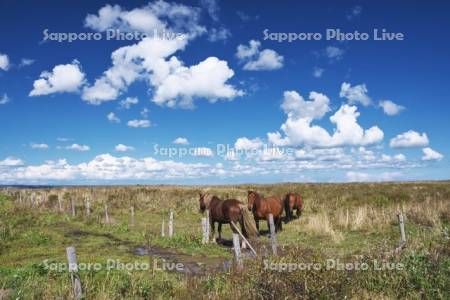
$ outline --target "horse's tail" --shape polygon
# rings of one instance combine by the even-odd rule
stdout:
[[[259,234],[258,230],[257,230],[253,215],[250,213],[245,205],[241,204],[240,207],[241,214],[242,218],[242,222],[244,227],[245,232],[247,233],[248,237],[257,237]]]

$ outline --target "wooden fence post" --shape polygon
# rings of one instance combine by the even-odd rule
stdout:
[[[131,223],[130,225],[134,227],[135,223],[135,215],[134,206],[131,206],[130,209],[131,219]]]
[[[60,194],[56,195],[58,196],[58,205],[59,213],[62,213],[62,201],[61,196]]]
[[[240,245],[239,236],[237,233],[233,233],[233,243],[235,258],[237,265],[238,269],[242,269],[243,267],[241,255]]]
[[[162,221],[161,232],[161,237],[165,237],[165,222],[164,217]]]
[[[209,239],[211,230],[210,225],[210,212],[208,208],[206,211],[206,221],[207,219],[206,224],[206,243],[209,243]]]
[[[86,214],[89,218],[91,212],[90,207],[90,198],[88,197],[85,198],[86,204]]]
[[[171,209],[170,212],[169,216],[168,233],[169,238],[172,238],[173,236],[173,209]]]
[[[206,244],[208,242],[207,231],[207,222],[208,222],[207,218],[203,217],[201,220],[202,230],[202,244]]]
[[[66,251],[68,263],[68,268],[70,273],[72,284],[74,296],[74,299],[78,300],[82,298],[82,291],[81,282],[78,273],[78,268],[76,254],[75,248],[72,246],[66,248]]]
[[[108,211],[108,207],[106,203],[105,205],[105,223],[107,224],[111,223],[110,222]]]
[[[72,217],[75,217],[76,216],[76,212],[75,203],[73,196],[71,198],[71,205],[72,213]]]
[[[401,237],[400,240],[400,244],[405,244],[406,242],[406,236],[404,226],[404,218],[402,213],[398,213],[397,215],[399,223],[400,233]]]
[[[273,255],[277,256],[277,243],[275,229],[274,221],[273,216],[272,214],[269,214],[269,223],[271,239],[271,243]]]

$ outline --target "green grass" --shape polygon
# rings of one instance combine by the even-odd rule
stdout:
[[[156,187],[122,187],[72,188],[65,191],[36,191],[50,194],[49,201],[32,209],[28,203],[20,204],[12,197],[0,195],[0,290],[9,290],[12,299],[65,299],[71,297],[70,276],[66,270],[58,271],[46,269],[44,263],[66,263],[66,246],[76,246],[78,262],[106,265],[108,259],[115,259],[125,263],[130,262],[151,263],[148,256],[135,256],[132,250],[149,245],[153,248],[170,253],[180,262],[215,263],[233,258],[231,249],[215,244],[202,245],[197,195],[199,190],[206,190],[223,198],[234,197],[245,201],[247,189],[257,190],[266,195],[273,194],[282,195],[288,191],[302,191],[305,209],[301,218],[283,226],[284,230],[277,235],[281,256],[264,258],[274,262],[296,263],[312,261],[323,264],[331,257],[345,262],[358,261],[370,263],[374,259],[403,264],[406,268],[401,271],[360,271],[312,270],[289,272],[265,270],[263,259],[246,260],[244,270],[233,269],[228,272],[209,271],[201,276],[188,276],[177,272],[112,270],[80,270],[80,276],[87,299],[175,299],[207,298],[217,299],[256,298],[292,299],[297,298],[362,298],[449,299],[450,295],[446,287],[450,286],[450,244],[449,231],[450,209],[450,184],[446,182],[430,183],[370,184],[291,184],[248,186],[215,186],[202,188],[166,186]],[[395,255],[391,252],[398,244],[399,236],[395,213],[401,209],[405,214],[408,245],[401,253]],[[167,224],[169,208],[175,211],[175,236],[171,239],[160,236],[162,219]],[[92,214],[86,218],[82,198],[89,193],[92,203]],[[77,217],[70,217],[70,197],[76,199]],[[108,203],[111,224],[104,224],[104,202]],[[136,208],[135,225],[131,227],[129,209],[132,204]],[[57,194],[63,195],[63,213],[58,212]],[[223,226],[223,238],[231,239],[230,226]],[[269,237],[263,235],[255,246],[268,245]],[[266,230],[266,223],[261,221],[261,229]],[[350,217],[346,219],[347,210]]]

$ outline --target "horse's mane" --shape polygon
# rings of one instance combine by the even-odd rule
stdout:
[[[258,193],[254,191],[248,191],[248,194],[252,194],[252,193],[257,197],[255,198],[263,199],[263,196]]]

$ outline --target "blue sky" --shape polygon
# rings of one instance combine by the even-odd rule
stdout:
[[[238,5],[229,1],[202,0],[177,2],[151,1],[61,3],[54,1],[19,3],[8,1],[0,3],[1,42],[0,47],[0,115],[2,139],[0,145],[0,184],[80,184],[169,183],[316,182],[415,180],[448,180],[448,134],[450,59],[448,4],[440,1],[435,4],[356,1],[285,2],[275,5],[270,1],[247,2]],[[368,40],[346,40],[326,39],[326,31],[338,29],[344,33],[368,33]],[[281,34],[320,33],[318,40],[279,41]],[[130,40],[107,40],[106,35],[112,30],[150,37]],[[403,34],[403,40],[374,40],[374,30]],[[71,42],[54,39],[70,32],[77,39]],[[86,34],[96,34],[99,40],[80,40]],[[45,32],[52,37],[45,41]]]

